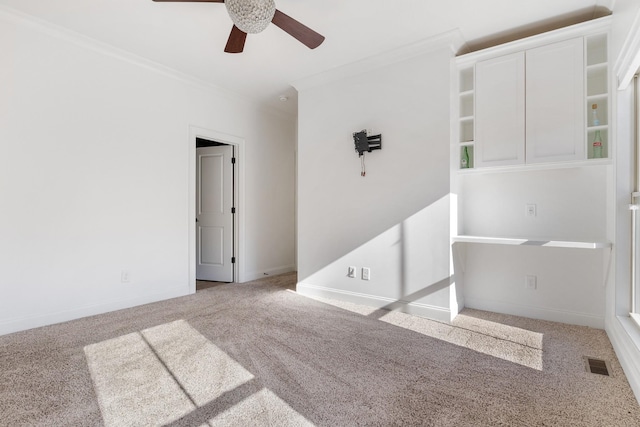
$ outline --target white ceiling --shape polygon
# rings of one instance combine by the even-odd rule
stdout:
[[[223,52],[232,24],[222,3],[158,3],[151,0],[0,0],[2,5],[77,32],[208,82],[240,93],[293,114],[296,110],[296,93],[289,83],[347,64],[457,29],[466,42],[480,41],[488,37],[559,17],[566,18],[579,15],[588,17],[601,6],[610,8],[614,0],[455,0],[442,1],[418,0],[275,0],[278,9],[324,35],[326,41],[314,51],[309,49],[272,24],[262,34],[249,34],[243,54],[227,54]],[[282,102],[278,99],[281,94],[289,95],[290,101]]]

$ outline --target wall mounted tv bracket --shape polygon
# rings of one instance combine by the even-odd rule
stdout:
[[[362,131],[354,133],[353,134],[355,149],[361,159],[361,176],[364,177],[366,176],[364,157],[365,152],[370,152],[374,150],[381,150],[382,140],[381,134],[377,135],[367,136],[367,130],[362,130]]]
[[[354,133],[353,134],[355,149],[361,157],[365,152],[370,152],[374,150],[378,150],[382,148],[382,139],[381,134],[377,135],[367,136],[367,130],[362,130],[362,131]]]

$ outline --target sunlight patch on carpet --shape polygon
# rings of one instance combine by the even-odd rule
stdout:
[[[141,331],[143,336],[155,351],[168,370],[175,378],[196,405],[201,406],[229,391],[252,379],[253,375],[247,371],[243,367],[212,343],[184,320],[180,320]]]
[[[270,390],[264,388],[217,416],[209,419],[209,424],[213,426],[227,425],[231,426],[252,425],[257,426],[300,427],[313,426],[315,425],[297,412]]]
[[[182,391],[180,386],[167,371],[151,350],[139,333],[133,333],[85,347],[85,353],[95,388],[105,426],[125,425],[130,426],[159,425],[170,422],[192,411],[196,407]]]
[[[377,317],[377,320],[406,329],[487,355],[541,371],[543,370],[543,334],[496,321],[491,321],[464,313],[474,311],[468,310],[459,314],[452,324],[444,323],[396,311],[389,311],[385,314]],[[380,310],[376,308],[348,302],[313,296],[309,298],[346,310],[365,316]]]
[[[84,349],[103,417],[106,426],[139,426],[166,425],[181,419],[193,419],[199,421],[192,425],[207,425],[208,418],[217,422],[233,424],[234,420],[247,420],[247,414],[266,419],[281,425],[280,421],[291,421],[296,425],[304,425],[306,420],[270,391],[256,385],[254,376],[185,321],[179,320],[84,347]],[[229,395],[238,401],[229,407]]]

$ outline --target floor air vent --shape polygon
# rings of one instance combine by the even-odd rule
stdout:
[[[604,360],[584,356],[585,364],[587,371],[594,374],[598,374],[608,376],[610,376],[610,368],[608,362]]]

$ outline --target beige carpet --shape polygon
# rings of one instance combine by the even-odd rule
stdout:
[[[293,292],[295,273],[244,284],[226,284],[205,289],[190,296],[0,337],[0,426],[229,426],[355,426],[359,425],[484,426],[640,426],[640,408],[631,391],[604,331],[465,309],[451,326],[403,314],[332,301],[308,299]],[[611,366],[613,377],[586,373],[583,356],[605,359]]]

